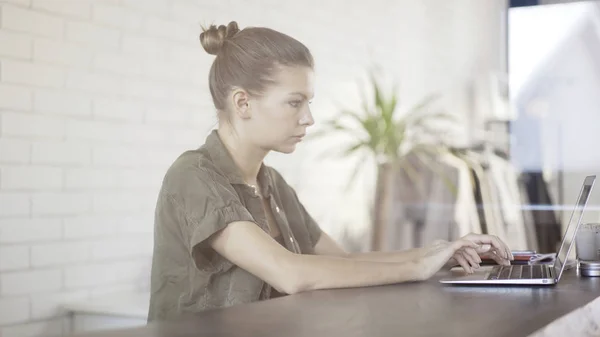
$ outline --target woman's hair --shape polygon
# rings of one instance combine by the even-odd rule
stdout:
[[[200,34],[200,41],[203,47],[208,53],[216,56],[209,73],[209,87],[215,106],[219,111],[223,111],[227,108],[226,99],[230,91],[235,87],[243,88],[251,95],[257,96],[264,92],[267,86],[274,83],[273,76],[279,66],[302,66],[313,68],[314,64],[313,58],[307,47],[297,40],[287,35],[268,28],[258,27],[248,27],[240,31],[236,22],[232,21],[226,26],[222,25],[218,26],[211,25]]]

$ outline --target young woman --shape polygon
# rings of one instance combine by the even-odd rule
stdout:
[[[319,227],[303,206],[294,190],[276,170],[263,164],[264,157],[271,151],[291,153],[314,122],[309,105],[313,95],[313,58],[306,46],[291,37],[267,28],[247,28],[240,31],[236,23],[232,22],[225,26],[211,26],[200,34],[202,47],[209,53],[216,56],[209,73],[209,87],[218,114],[219,124],[199,149],[185,152],[175,160],[165,176],[158,199],[155,217],[155,240],[152,270],[149,321],[173,318],[207,309],[223,307],[318,289],[371,286],[425,280],[445,266],[460,264],[468,273],[478,268],[483,254],[487,254],[501,264],[508,264],[512,256],[508,247],[495,236],[470,234],[454,242],[439,241],[431,246],[399,252],[347,253]]]

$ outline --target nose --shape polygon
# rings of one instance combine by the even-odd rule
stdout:
[[[314,121],[310,108],[307,108],[306,111],[302,117],[299,122],[300,125],[306,126],[310,126],[314,124]]]

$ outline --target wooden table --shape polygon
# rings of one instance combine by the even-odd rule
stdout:
[[[427,282],[365,288],[346,289],[309,292],[272,300],[205,312],[196,316],[170,322],[155,322],[143,328],[87,334],[78,336],[116,337],[219,336],[235,337],[304,336],[461,336],[526,336],[545,326],[554,320],[591,301],[600,296],[600,278],[580,277],[577,270],[566,271],[558,285],[550,287],[519,287],[445,286],[437,282],[446,272],[440,273]]]

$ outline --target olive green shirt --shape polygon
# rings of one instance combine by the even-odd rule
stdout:
[[[270,286],[247,271],[235,265],[214,251],[206,242],[213,234],[225,228],[229,223],[237,221],[251,221],[268,233],[269,229],[262,201],[255,189],[245,183],[231,156],[221,141],[218,132],[214,130],[199,149],[187,151],[180,155],[166,172],[157,200],[154,229],[154,249],[152,262],[150,303],[148,321],[171,319],[213,308],[219,308],[266,299],[270,297]],[[321,234],[319,227],[300,202],[294,190],[276,170],[263,164],[258,175],[260,190],[270,207],[282,235],[284,247],[295,253],[312,254]]]

